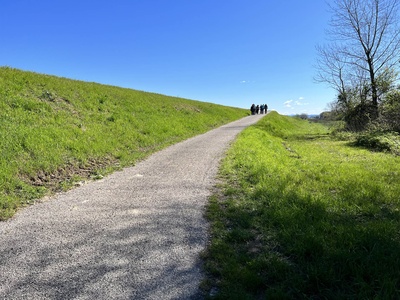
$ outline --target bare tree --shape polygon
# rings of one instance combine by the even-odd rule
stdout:
[[[328,83],[340,93],[345,92],[349,85],[354,89],[356,83],[365,96],[365,88],[367,83],[372,106],[374,107],[377,115],[379,100],[379,83],[377,79],[389,69],[397,69],[400,62],[400,28],[398,22],[398,0],[335,0],[333,5],[331,5],[332,17],[328,34],[333,41],[331,45],[318,48],[319,59],[317,66],[318,71],[317,80]]]
[[[333,51],[332,46],[326,47],[318,46],[317,49],[319,55],[319,59],[317,61],[317,69],[318,73],[315,79],[318,82],[327,82],[340,94],[345,91],[347,86],[345,77],[346,71],[345,73],[346,64],[344,58],[340,58],[340,51]]]

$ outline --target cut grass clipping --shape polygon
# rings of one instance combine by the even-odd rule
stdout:
[[[221,299],[400,299],[400,293],[400,195],[400,157],[391,154],[373,152],[353,146],[349,142],[330,139],[327,128],[319,124],[271,113],[258,123],[242,132],[225,159],[221,171],[222,182],[214,196],[210,200],[207,214],[212,224],[212,241],[205,255],[206,265],[210,278],[204,285],[211,291],[210,298]]]
[[[0,67],[0,220],[6,219],[13,215],[17,209],[53,191],[65,190],[81,181],[99,178],[113,170],[133,164],[151,153],[172,144],[247,115],[247,110],[121,88],[26,72],[6,67]]]

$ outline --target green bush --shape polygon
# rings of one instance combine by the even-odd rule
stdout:
[[[364,102],[366,103],[361,103],[357,105],[353,108],[348,110],[344,118],[345,122],[346,120],[347,129],[353,131],[357,131],[357,132],[365,130],[371,121],[375,120],[377,115],[375,106],[368,102]]]
[[[365,133],[358,134],[355,141],[355,145],[364,147],[372,150],[379,151],[383,151],[390,152],[395,154],[400,155],[400,137],[399,133],[395,132],[388,132],[384,133],[380,132],[363,132]]]
[[[389,129],[400,133],[400,92],[399,90],[395,90],[388,94],[385,99],[381,105],[380,109],[381,111],[380,122],[386,125]]]

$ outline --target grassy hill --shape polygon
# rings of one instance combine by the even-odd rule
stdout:
[[[0,71],[0,220],[8,218],[20,207],[30,203],[50,192],[69,188],[83,180],[100,178],[111,171],[130,165],[154,152],[167,146],[247,115],[246,110],[133,90],[33,73],[1,66]]]
[[[214,295],[213,299],[400,299],[400,279],[398,275],[400,267],[400,157],[388,152],[376,152],[360,147],[349,141],[331,137],[330,129],[319,124],[280,115],[272,112],[255,125],[244,130],[230,149],[222,165],[220,191],[213,196],[208,207],[208,216],[211,222],[211,243],[205,257],[211,280],[204,284]]]

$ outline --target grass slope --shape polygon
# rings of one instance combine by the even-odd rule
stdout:
[[[0,220],[10,217],[17,209],[54,190],[67,189],[79,181],[88,178],[98,178],[113,170],[130,165],[150,154],[169,145],[242,117],[248,114],[246,110],[121,88],[72,80],[22,71],[6,67],[0,67]]]
[[[385,153],[377,153],[355,147],[348,142],[331,139],[325,126],[271,113],[257,124],[243,131],[223,162],[221,173],[223,180],[218,192],[211,198],[207,214],[212,224],[212,242],[205,256],[207,268],[212,279],[206,284],[215,299],[400,299],[400,293],[400,202],[400,157]]]

